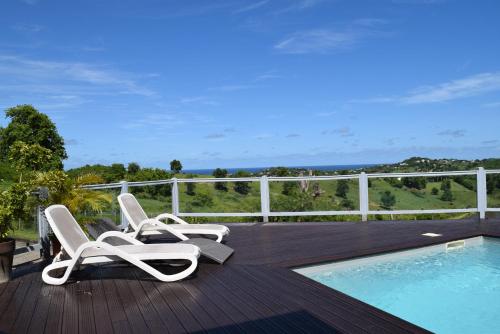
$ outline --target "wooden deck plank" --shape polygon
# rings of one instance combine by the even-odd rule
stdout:
[[[250,226],[232,226],[227,244],[235,249],[235,254],[222,266],[200,259],[199,268],[192,277],[180,282],[164,283],[156,281],[143,272],[128,265],[89,267],[73,273],[70,281],[62,286],[49,286],[42,283],[38,266],[16,268],[13,281],[0,285],[0,332],[63,333],[137,333],[158,332],[175,334],[189,332],[230,333],[234,332],[253,333],[327,333],[338,332],[417,333],[425,330],[291,271],[291,267],[341,260],[360,256],[425,246],[480,235],[500,237],[500,222],[450,221],[424,221],[418,222],[323,223],[303,224],[270,224]],[[437,238],[427,238],[420,234],[430,232],[444,234]]]
[[[0,315],[0,332],[4,332],[8,333],[12,332],[12,328],[14,325],[18,316],[22,315],[26,316],[26,314],[20,314],[23,308],[25,299],[26,299],[28,291],[29,291],[33,283],[36,274],[28,274],[22,276],[20,280],[20,284],[18,286],[9,302],[8,306]]]
[[[17,333],[25,333],[27,332],[37,304],[43,284],[39,277],[39,273],[30,273],[33,277],[33,281],[28,291],[25,299],[21,308],[16,316],[16,320],[12,329],[12,332]]]

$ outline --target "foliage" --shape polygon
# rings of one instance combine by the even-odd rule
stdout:
[[[307,211],[312,211],[314,207],[314,199],[312,195],[308,192],[304,192],[297,188],[297,189],[287,196],[282,198],[276,205],[277,210],[280,211],[298,212]],[[297,221],[301,221],[308,218],[300,217],[295,217]]]
[[[19,105],[6,110],[6,117],[10,118],[10,123],[0,131],[0,156],[5,160],[8,156],[10,149],[16,141],[21,141],[29,145],[37,144],[46,149],[50,150],[52,153],[51,159],[45,163],[53,168],[62,169],[62,161],[68,157],[64,145],[64,140],[58,133],[55,125],[46,114],[38,112],[32,105]]]
[[[284,183],[283,181],[282,192],[280,192],[284,195],[290,195],[299,190],[299,183],[295,181],[285,181]]]
[[[0,192],[0,243],[7,238],[8,234],[12,229],[13,216],[12,211],[9,204],[9,200],[7,196],[7,191]]]
[[[45,170],[51,166],[46,163],[52,159],[52,154],[50,150],[43,147],[38,144],[27,144],[21,141],[16,141],[12,146],[9,151],[8,156],[10,162],[21,175],[25,172],[40,170]]]
[[[439,193],[439,189],[435,187],[433,187],[431,191],[431,194],[434,195],[438,195]]]
[[[403,185],[409,188],[411,188],[419,190],[425,189],[427,182],[425,178],[423,177],[403,177],[401,181]]]
[[[475,177],[463,176],[457,176],[452,179],[457,183],[460,184],[464,187],[470,190],[475,190],[476,186],[476,179]]]
[[[341,207],[347,210],[354,210],[355,208],[354,202],[352,200],[345,198],[344,197],[340,203]]]
[[[346,199],[347,197],[347,193],[349,192],[349,188],[348,181],[342,179],[337,181],[336,193],[336,196]]]
[[[0,182],[10,181],[14,181],[18,179],[18,174],[12,165],[7,161],[1,161],[0,159]]]
[[[182,163],[178,160],[175,159],[170,162],[170,170],[175,174],[179,173],[182,169],[183,168]]]
[[[140,170],[141,168],[139,164],[135,162],[132,162],[128,164],[127,170],[127,174],[132,175],[133,175],[137,174]]]
[[[123,180],[125,179],[126,171],[124,164],[118,163],[113,163],[110,167],[109,173],[110,171],[110,177],[115,180]]]
[[[186,189],[185,193],[190,196],[194,196],[196,193],[196,183],[192,182],[187,182],[186,185]],[[187,173],[186,178],[195,178],[195,175],[193,174],[188,174]]]
[[[224,178],[228,175],[228,171],[226,169],[216,168],[213,172],[213,176],[216,178]],[[227,192],[228,190],[227,186],[225,182],[215,182],[214,185],[214,187],[216,190],[225,191]]]
[[[195,206],[202,207],[208,207],[213,205],[213,201],[212,197],[204,193],[197,193],[195,196],[193,202],[192,200],[192,204]]]
[[[187,182],[189,183],[186,183],[186,194],[190,196],[194,196],[196,193],[196,183],[191,182]]]
[[[440,198],[443,202],[444,201],[452,202],[454,199],[453,192],[452,194],[451,188],[445,188]]]
[[[444,179],[441,183],[440,189],[443,191],[447,190],[451,190],[451,181],[448,179]]]
[[[171,178],[171,174],[166,171],[162,169],[156,168],[143,168],[134,175],[129,175],[128,177],[129,181],[142,181],[159,180],[163,180]],[[162,196],[171,196],[172,189],[170,184],[163,185],[155,186],[135,187],[130,190],[135,194],[144,193],[151,197]]]
[[[241,181],[242,182],[234,182],[234,191],[238,193],[243,195],[247,195],[250,191],[251,190],[250,183]],[[234,176],[240,178],[249,177],[250,173],[247,172],[242,170],[240,170],[236,172]]]
[[[39,172],[34,175],[33,185],[37,187],[47,187],[49,191],[49,199],[47,204],[64,204],[74,215],[88,211],[99,213],[113,201],[111,195],[104,192],[82,188],[82,186],[90,184],[103,183],[103,179],[99,176],[94,174],[88,174],[82,175],[76,178],[69,178],[63,171],[51,171],[47,172]]]
[[[274,168],[269,168],[266,172],[267,175],[272,176],[276,176],[281,177],[288,176],[290,175],[290,171],[288,168],[284,167],[272,167]]]
[[[391,209],[396,203],[396,199],[395,195],[390,192],[392,191],[386,191],[381,194],[380,202],[382,207],[386,209]]]

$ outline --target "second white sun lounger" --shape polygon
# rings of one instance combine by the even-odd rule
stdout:
[[[200,250],[197,246],[186,244],[145,244],[121,232],[107,232],[103,234],[95,241],[90,241],[67,208],[62,205],[52,205],[45,210],[45,214],[54,233],[61,243],[63,253],[58,254],[54,259],[53,263],[43,269],[42,278],[45,283],[55,285],[60,285],[65,283],[75,266],[81,264],[89,264],[113,262],[122,260],[130,263],[150,274],[161,281],[167,282],[180,280],[190,275],[197,267]],[[147,260],[187,260],[191,263],[189,267],[178,273],[172,274],[164,274],[143,261]],[[115,246],[103,241],[109,237],[120,238],[131,245]],[[55,277],[49,275],[52,270],[66,268],[62,277]],[[61,259],[62,254],[70,259]]]
[[[164,213],[159,215],[153,219],[150,220],[133,194],[125,193],[118,196],[118,201],[123,213],[128,221],[130,226],[135,232],[134,237],[142,235],[145,236],[149,235],[160,234],[164,231],[168,231],[183,240],[188,240],[184,235],[194,234],[199,235],[213,235],[217,237],[217,242],[221,242],[224,236],[229,235],[229,230],[226,226],[213,224],[190,224],[178,217],[168,213]],[[176,224],[165,224],[160,221],[166,219],[171,219]]]

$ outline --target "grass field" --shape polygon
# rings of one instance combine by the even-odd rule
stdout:
[[[399,188],[393,186],[383,179],[372,179],[369,189],[370,210],[382,210],[380,201],[381,193],[388,190],[396,196],[396,203],[391,209],[395,210],[428,209],[455,209],[476,207],[476,193],[453,181],[450,183],[453,196],[453,201],[441,201],[442,190],[436,196],[431,193],[433,188],[440,189],[441,182],[428,182],[425,189],[420,190],[410,189],[405,187]],[[196,184],[195,195],[187,195],[185,183],[179,183],[179,210],[184,213],[245,212],[260,212],[260,201],[259,182],[250,182],[250,192],[245,196],[234,191],[232,181],[227,183],[228,191],[215,190],[213,184]],[[342,205],[343,198],[336,196],[337,181],[317,181],[309,183],[309,193],[313,188],[316,182],[319,186],[319,197],[305,199],[283,194],[283,182],[270,182],[270,203],[271,211],[314,211],[349,210]],[[158,196],[152,197],[138,192],[137,196],[148,215],[153,216],[163,212],[171,212],[171,196]],[[189,217],[185,219],[192,222],[214,221],[220,222],[257,221],[259,217]],[[346,195],[352,204],[351,210],[359,210],[359,192],[357,180],[348,180],[349,190]],[[310,217],[304,220],[359,220],[358,216],[343,216],[341,217]],[[488,203],[490,207],[500,207],[500,191],[498,190],[488,196]],[[117,221],[119,217],[117,205],[114,205],[113,213],[108,212],[104,215]],[[396,217],[400,219],[425,219],[423,215],[407,215]],[[441,215],[448,218],[464,218],[467,214]],[[430,217],[441,218],[439,214]],[[391,219],[381,216],[377,219]],[[280,221],[285,221],[289,218],[283,217]]]
[[[440,199],[442,191],[435,195],[431,194],[433,188],[440,189],[441,182],[427,182],[425,189],[417,190],[404,187],[399,188],[392,185],[384,179],[371,179],[369,190],[369,210],[382,210],[380,199],[382,192],[389,191],[396,196],[396,203],[391,209],[395,210],[428,209],[446,209],[471,208],[476,207],[476,192],[466,188],[460,184],[452,181],[451,186],[453,201],[444,201]],[[187,187],[185,183],[179,183],[179,210],[184,213],[245,212],[252,212],[257,213],[261,211],[260,182],[249,182],[249,193],[245,195],[235,192],[233,182],[226,182],[227,191],[216,190],[213,183],[196,184],[194,195],[187,195]],[[345,208],[344,199],[336,195],[338,181],[310,181],[308,188],[310,194],[314,188],[318,196],[313,197],[309,196],[301,197],[282,194],[284,182],[269,182],[271,211],[319,211],[342,210],[359,210],[359,189],[357,180],[348,180],[349,189],[346,196],[352,207]],[[147,189],[132,188],[143,207],[149,216],[154,216],[164,212],[172,212],[171,196],[151,195],[147,193]],[[94,220],[98,217],[107,217],[118,223],[120,219],[120,212],[116,199],[119,189],[107,191],[113,196],[113,203],[100,214],[81,214],[78,218],[82,222]],[[258,221],[261,217],[186,217],[189,222],[251,222]],[[388,216],[376,215],[368,218],[373,219],[419,219],[464,218],[469,214],[453,214],[451,215],[418,215]],[[288,217],[272,218],[276,221],[315,221],[322,220],[359,221],[359,216],[342,216],[322,217],[318,216],[297,218]],[[36,240],[38,236],[37,230],[33,223],[23,223],[20,229],[16,228],[10,235],[20,239]],[[494,193],[488,194],[488,207],[495,207],[500,208],[500,189],[495,189]],[[0,183],[0,190],[5,190],[10,184]],[[298,189],[300,182],[293,182]]]

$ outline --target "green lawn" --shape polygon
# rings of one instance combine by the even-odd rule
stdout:
[[[439,195],[431,195],[432,188],[440,189],[441,182],[428,182],[425,190],[411,190],[405,187],[401,188],[392,187],[389,183],[382,179],[372,179],[369,190],[370,210],[381,210],[380,198],[382,193],[387,190],[396,196],[396,205],[391,209],[398,210],[433,209],[458,209],[476,207],[476,195],[475,191],[470,190],[455,182],[451,181],[451,188],[454,199],[452,202],[442,201],[440,197],[443,191],[439,190]]]

